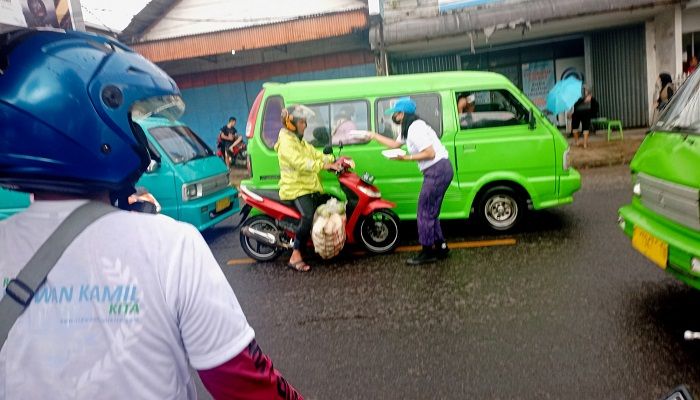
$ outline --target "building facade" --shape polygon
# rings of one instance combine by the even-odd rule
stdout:
[[[382,21],[372,26],[370,33],[371,46],[380,59],[380,73],[394,74],[451,70],[485,70],[498,72],[508,77],[543,109],[546,94],[557,81],[571,74],[579,76],[593,92],[600,103],[602,116],[620,120],[628,127],[647,127],[654,115],[654,102],[658,95],[657,76],[663,72],[669,73],[676,81],[681,81],[692,57],[698,50],[694,32],[700,30],[700,1],[659,1],[637,0],[587,1],[573,0],[384,0],[381,6]]]
[[[235,116],[238,120],[237,128],[242,134],[245,130],[249,111],[264,82],[281,82],[354,77],[375,75],[375,58],[369,47],[368,35],[370,24],[367,2],[354,0],[311,0],[290,9],[281,2],[237,3],[234,8],[227,1],[184,0],[153,0],[132,21],[119,37],[145,57],[155,62],[178,82],[187,108],[182,119],[209,144],[213,146],[220,128],[225,124],[229,116]]]

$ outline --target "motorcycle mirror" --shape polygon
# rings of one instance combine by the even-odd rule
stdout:
[[[327,144],[324,148],[323,152],[324,154],[329,155],[333,153],[333,152],[332,148],[330,144]]]
[[[152,173],[159,169],[160,165],[159,162],[153,159],[151,159],[149,164],[146,170],[147,173]]]
[[[694,400],[688,389],[685,385],[680,385],[671,392],[662,398],[661,400]]]

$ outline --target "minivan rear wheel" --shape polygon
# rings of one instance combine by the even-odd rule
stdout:
[[[485,226],[491,230],[498,232],[505,232],[512,231],[518,225],[525,215],[526,209],[522,197],[512,188],[508,186],[496,186],[485,191],[481,197],[476,212],[479,219]]]

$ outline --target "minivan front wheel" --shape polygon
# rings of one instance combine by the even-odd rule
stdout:
[[[521,197],[516,191],[507,186],[499,186],[488,189],[481,197],[477,211],[479,218],[489,229],[499,232],[504,232],[513,230],[523,218],[526,210],[524,206]]]

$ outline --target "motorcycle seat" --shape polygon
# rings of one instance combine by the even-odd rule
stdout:
[[[267,198],[274,201],[282,204],[291,208],[296,209],[296,207],[293,200],[284,200],[280,199],[278,190],[270,189],[249,189],[250,191],[262,197]]]

